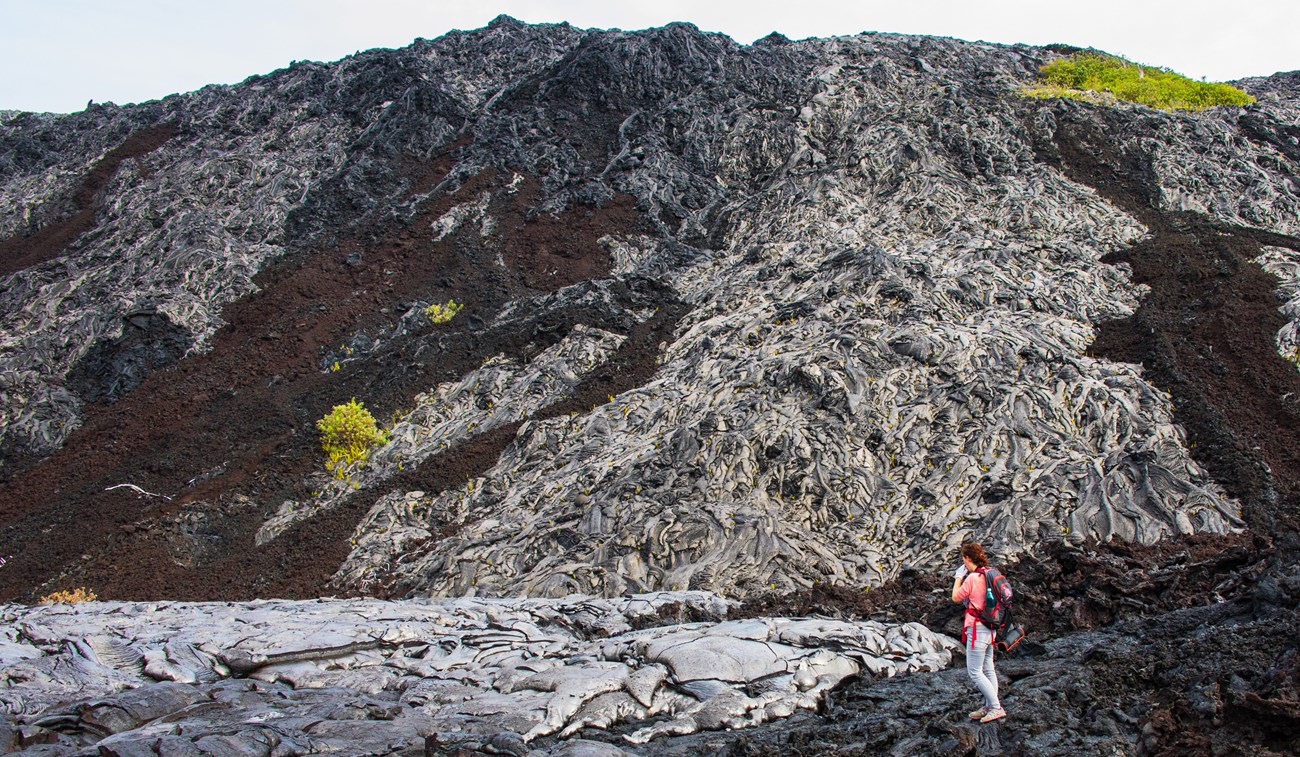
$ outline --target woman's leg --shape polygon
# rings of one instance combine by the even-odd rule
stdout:
[[[999,692],[999,684],[994,665],[995,647],[993,643],[994,636],[992,632],[986,629],[979,628],[988,634],[988,640],[982,668],[983,675],[990,681],[992,692],[992,702],[991,709],[1000,707]]]
[[[1000,708],[996,675],[993,668],[993,658],[992,635],[989,630],[977,624],[975,639],[967,644],[967,669],[969,678],[983,696],[986,711]]]

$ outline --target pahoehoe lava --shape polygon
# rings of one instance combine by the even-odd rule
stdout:
[[[456,375],[503,351],[527,356],[563,336],[574,323],[601,319],[604,314],[561,307],[502,329],[473,328],[482,316],[542,282],[557,288],[599,275],[609,266],[595,238],[611,232],[636,232],[635,214],[617,207],[575,210],[574,217],[523,219],[521,209],[502,213],[516,224],[504,233],[507,249],[554,246],[562,229],[567,259],[517,253],[516,273],[494,271],[488,251],[469,258],[470,244],[430,244],[429,221],[446,210],[447,199],[407,223],[394,223],[390,237],[294,256],[270,268],[258,283],[260,291],[223,314],[230,325],[215,335],[213,350],[152,375],[117,403],[91,405],[85,423],[60,451],[11,482],[4,551],[9,555],[40,554],[40,559],[16,560],[6,596],[17,597],[22,581],[35,588],[54,576],[102,587],[106,595],[158,599],[246,599],[262,595],[305,597],[322,595],[334,566],[322,556],[337,555],[354,523],[339,515],[294,534],[292,550],[255,550],[247,540],[262,512],[218,513],[224,522],[212,535],[223,542],[200,570],[139,557],[166,553],[152,527],[189,503],[214,495],[286,496],[319,460],[316,442],[305,430],[333,404],[361,394],[381,416],[410,401],[412,393],[441,377]],[[466,300],[469,309],[432,343],[407,336],[323,379],[318,364],[326,347],[346,342],[349,331],[419,295],[435,300],[441,293]],[[437,489],[485,469],[509,437],[498,432],[405,479],[415,488]],[[641,340],[623,362],[642,366],[624,375],[645,377],[658,343]],[[109,487],[127,481],[151,492],[177,493],[165,502]],[[405,255],[418,245],[429,245],[433,254]],[[348,254],[362,255],[365,266],[349,264]],[[190,484],[184,476],[217,469]],[[627,380],[612,380],[607,389],[627,388]]]
[[[1148,226],[1153,237],[1102,259],[1106,263],[1128,263],[1137,282],[1152,287],[1134,316],[1103,323],[1090,352],[1098,356],[1143,365],[1145,378],[1173,395],[1177,420],[1187,429],[1194,455],[1243,505],[1252,525],[1268,534],[1285,521],[1287,531],[1295,531],[1300,497],[1300,374],[1278,354],[1276,335],[1285,322],[1278,309],[1276,280],[1254,262],[1266,245],[1300,250],[1300,238],[1217,222],[1199,213],[1162,211],[1150,182],[1153,175],[1141,154],[1121,155],[1094,125],[1081,121],[1057,132],[1058,159],[1069,176],[1092,187]],[[1102,129],[1123,127],[1112,119]]]

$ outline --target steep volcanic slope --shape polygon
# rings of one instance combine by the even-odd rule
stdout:
[[[1143,227],[1039,159],[1055,138],[1057,110],[1019,100],[1013,89],[1035,65],[1017,51],[952,43],[874,37],[800,43],[797,49],[817,49],[808,91],[786,104],[787,120],[754,117],[755,103],[690,104],[696,120],[727,123],[711,169],[727,233],[708,257],[676,269],[663,264],[656,240],[631,240],[620,248],[623,270],[662,270],[693,307],[654,381],[582,416],[524,426],[499,463],[481,479],[435,496],[393,494],[379,503],[356,534],[357,547],[335,580],[338,587],[444,593],[611,593],[659,588],[708,588],[742,594],[825,581],[875,585],[905,566],[930,564],[973,534],[1007,555],[1059,534],[1152,541],[1170,533],[1229,528],[1234,511],[1185,452],[1169,401],[1131,369],[1086,357],[1092,324],[1129,315],[1140,293],[1099,259],[1141,239]],[[1192,118],[1170,117],[1159,151],[1195,156],[1170,177],[1171,193],[1226,172],[1218,187],[1244,181],[1180,140],[1178,129],[1204,129]],[[1233,213],[1287,213],[1296,200],[1284,186]],[[627,128],[654,155],[658,133]],[[379,459],[356,474],[382,477],[393,462]],[[433,539],[450,522],[461,524],[455,538]],[[304,513],[297,501],[281,512]]]
[[[1282,78],[1259,83],[1261,104],[1187,115],[1023,99],[1015,91],[1056,51],[879,35],[793,42],[774,36],[748,47],[680,24],[633,34],[523,25],[503,17],[487,28],[323,65],[313,64],[132,108],[102,106],[66,117],[20,115],[2,127],[5,290],[0,295],[4,478],[1,503],[7,599],[80,583],[117,597],[237,598],[331,592],[553,594],[703,587],[741,595],[826,582],[877,586],[906,568],[934,565],[972,534],[1007,556],[1061,537],[1149,541],[1196,531],[1223,532],[1294,506],[1287,412],[1297,373],[1278,356],[1272,282],[1248,257],[1267,244],[1283,269],[1296,243],[1295,91]],[[1204,295],[1166,293],[1142,255],[1169,242],[1191,250],[1220,236],[1256,299],[1206,331],[1171,313]],[[337,480],[325,474],[311,424],[349,396],[364,400],[393,431],[394,442]],[[451,325],[429,325],[423,306],[453,297],[469,306]],[[1220,374],[1196,355],[1237,345],[1243,357]],[[1127,318],[1140,327],[1093,344],[1098,325]],[[1163,342],[1177,343],[1169,370],[1146,357]],[[1150,339],[1153,307],[1177,337]],[[1237,364],[1268,372],[1266,381],[1237,381]],[[1268,443],[1245,443],[1269,422]]]
[[[545,63],[577,35],[566,28],[541,30],[510,23],[471,36],[418,45],[398,56],[369,54],[332,67],[302,66],[245,83],[242,89],[217,88],[151,105],[153,118],[180,121],[180,135],[149,157],[157,162],[144,186],[119,174],[121,202],[104,202],[132,220],[160,228],[133,238],[134,226],[118,232],[125,240],[15,274],[7,288],[6,436],[9,473],[31,455],[58,445],[73,423],[78,403],[56,378],[84,352],[97,364],[127,371],[70,370],[94,392],[120,401],[88,408],[87,423],[64,449],[7,484],[4,505],[10,528],[16,571],[46,578],[89,554],[98,559],[96,584],[156,595],[210,596],[218,592],[319,594],[323,576],[295,583],[294,564],[319,573],[321,552],[252,558],[251,532],[264,514],[244,506],[248,494],[299,490],[306,475],[321,466],[311,425],[336,402],[359,395],[382,415],[437,379],[457,376],[499,352],[527,354],[560,339],[576,321],[613,323],[619,316],[596,304],[531,308],[506,328],[483,329],[480,312],[494,314],[508,298],[579,281],[609,266],[594,240],[611,230],[642,228],[623,200],[554,217],[524,218],[536,199],[535,183],[501,191],[499,220],[511,268],[495,265],[500,250],[477,249],[450,238],[438,245],[428,221],[446,209],[444,182],[461,185],[449,172],[465,143],[459,111],[486,98],[496,75],[513,82],[512,62]],[[456,333],[429,336],[427,326],[354,367],[342,354],[367,324],[391,325],[430,301],[451,296],[470,304]],[[190,337],[194,355],[127,394],[120,385],[145,373],[134,355],[132,322],[142,317]],[[461,479],[478,464],[467,449],[429,478]],[[318,550],[338,549],[350,522],[305,539]],[[233,584],[209,570],[185,568],[233,556]],[[510,36],[484,72],[482,57],[459,50],[495,44]],[[104,491],[124,482],[173,498],[140,499],[129,489]],[[157,560],[137,560],[138,553],[176,556],[176,578]],[[476,180],[482,188],[509,183],[489,166]],[[230,226],[266,237],[254,245],[229,238]],[[41,139],[17,123],[11,140],[21,145]],[[631,284],[613,295],[634,302],[647,288]],[[164,517],[170,526],[161,535],[148,527]],[[344,370],[323,372],[338,357]],[[68,118],[97,119],[105,114],[93,112]],[[247,298],[220,311],[225,299]],[[454,64],[455,82],[440,69]],[[217,313],[229,326],[216,333]],[[110,217],[100,228],[119,229]]]

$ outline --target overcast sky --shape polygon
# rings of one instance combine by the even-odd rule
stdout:
[[[1140,0],[997,0],[783,0],[693,0],[291,0],[0,0],[0,109],[80,111],[90,99],[121,104],[150,100],[216,83],[233,83],[286,66],[292,60],[333,61],[362,49],[405,46],[417,37],[436,38],[451,29],[480,28],[501,12],[532,23],[566,21],[583,28],[637,29],[688,20],[706,31],[720,31],[745,44],[776,30],[793,39],[874,31],[938,35],[993,42],[1043,44],[1058,42],[1102,49],[1147,64],[1167,67],[1189,76],[1219,81],[1300,69],[1300,0],[1144,2]]]

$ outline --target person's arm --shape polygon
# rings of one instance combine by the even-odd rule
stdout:
[[[954,583],[951,596],[952,601],[959,604],[964,602],[969,595],[969,592],[964,590],[964,581],[968,574],[967,570],[963,564],[954,574]]]

